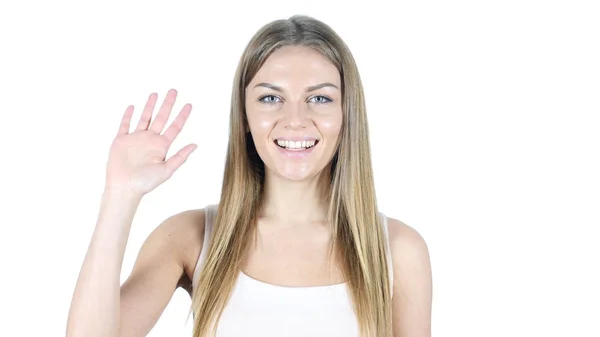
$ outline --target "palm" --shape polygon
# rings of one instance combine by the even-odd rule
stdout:
[[[167,153],[172,143],[183,127],[191,110],[191,106],[187,103],[169,127],[161,134],[172,109],[177,94],[175,90],[170,90],[155,119],[151,124],[152,113],[156,102],[157,94],[151,94],[135,131],[129,132],[131,117],[133,113],[133,107],[129,106],[125,113],[118,133],[111,146],[107,168],[107,184],[111,187],[125,188],[142,195],[151,191],[170,177],[187,159],[191,152],[195,149],[197,145],[191,144],[180,150],[166,161]]]

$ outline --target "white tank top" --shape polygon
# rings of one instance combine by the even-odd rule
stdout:
[[[351,337],[359,335],[358,322],[354,312],[349,292],[345,283],[323,286],[293,287],[274,285],[257,280],[240,271],[230,299],[223,312],[216,333],[216,337],[279,337],[283,336],[292,337],[308,336],[315,337]],[[205,208],[205,233],[203,246],[193,276],[193,287],[197,285],[201,267],[206,257],[206,251],[209,244],[213,221],[216,210],[216,205],[210,205]],[[383,220],[388,264],[390,272],[390,282],[392,282],[392,268],[387,226],[387,218],[380,213]]]

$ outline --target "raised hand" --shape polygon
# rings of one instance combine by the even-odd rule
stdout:
[[[183,127],[191,111],[191,104],[186,104],[170,126],[161,134],[170,116],[177,94],[176,90],[170,89],[154,120],[151,121],[158,95],[153,92],[149,97],[136,128],[133,132],[129,131],[134,108],[132,105],[128,106],[122,119],[119,130],[111,146],[107,165],[106,180],[106,188],[125,190],[141,196],[147,194],[172,176],[175,171],[186,161],[188,157],[196,148],[197,144],[190,144],[184,147],[168,159],[166,157],[169,148]]]

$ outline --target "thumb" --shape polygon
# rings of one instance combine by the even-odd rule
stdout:
[[[197,144],[189,144],[180,150],[168,159],[165,163],[166,170],[169,177],[182,165],[186,162],[190,154],[197,148]]]

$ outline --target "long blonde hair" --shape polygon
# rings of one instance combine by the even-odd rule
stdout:
[[[231,101],[230,122],[230,132],[221,197],[214,221],[214,229],[207,253],[193,296],[192,307],[195,318],[193,337],[212,336],[240,271],[241,262],[255,229],[256,219],[261,205],[264,182],[264,165],[258,156],[248,129],[245,111],[245,89],[265,61],[273,51],[284,46],[304,46],[312,48],[319,52],[336,66],[341,76],[343,120],[337,151],[330,165],[331,181],[327,196],[329,215],[333,236],[332,247],[339,247],[335,253],[350,291],[362,337],[392,336],[391,311],[391,288],[387,263],[385,237],[378,212],[374,187],[366,113],[362,84],[353,56],[344,42],[329,26],[311,17],[297,15],[287,19],[274,21],[264,26],[253,36],[242,55],[235,76]]]

